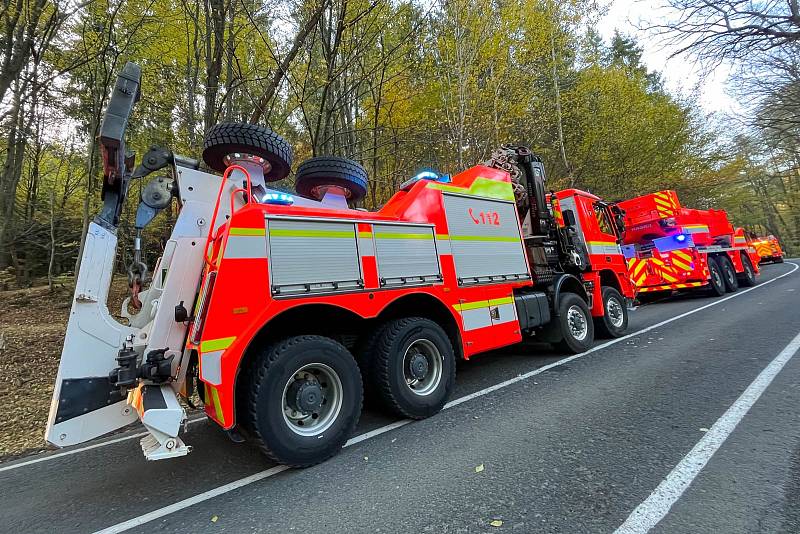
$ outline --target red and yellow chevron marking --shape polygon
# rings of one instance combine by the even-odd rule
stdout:
[[[646,271],[647,259],[631,258],[628,261],[628,270],[632,284],[635,286],[639,286],[643,285],[647,277],[647,269]]]
[[[666,191],[661,191],[653,194],[654,201],[658,212],[661,217],[670,217],[674,216],[677,209],[677,207],[671,194]]]
[[[772,248],[769,242],[758,241],[754,243],[757,254],[761,257],[767,257],[772,255]]]
[[[693,270],[693,265],[692,256],[684,251],[678,250],[674,250],[669,252],[671,262],[674,267],[682,271],[688,272]]]
[[[656,286],[644,287],[638,289],[639,292],[645,292],[660,291],[681,289],[699,287],[705,285],[705,282],[688,282],[686,283],[681,283],[661,285]]]

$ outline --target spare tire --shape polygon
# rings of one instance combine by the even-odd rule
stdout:
[[[224,172],[227,167],[225,156],[234,153],[243,153],[258,156],[267,160],[271,165],[271,169],[264,174],[265,180],[270,182],[281,180],[289,174],[292,162],[292,148],[282,137],[266,127],[254,124],[240,123],[219,123],[211,128],[205,136],[203,148],[203,159],[210,168],[219,172]]]
[[[296,173],[296,190],[299,195],[320,200],[323,196],[318,189],[325,186],[335,186],[340,187],[346,191],[348,200],[353,201],[359,201],[366,196],[368,180],[367,170],[357,162],[346,158],[333,156],[320,156],[308,159],[299,166]]]

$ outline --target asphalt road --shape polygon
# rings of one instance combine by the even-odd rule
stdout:
[[[277,469],[248,444],[235,444],[205,420],[191,425],[185,439],[195,450],[183,459],[146,463],[136,440],[124,435],[90,449],[80,448],[0,464],[0,531],[18,533],[120,531],[128,528],[141,532],[424,532],[612,532],[631,519],[644,532],[635,508],[654,502],[664,510],[654,521],[654,532],[800,532],[800,356],[790,359],[766,383],[758,381],[800,331],[800,271],[792,263],[764,267],[760,286],[722,299],[682,296],[642,307],[631,313],[631,336],[572,359],[533,344],[484,355],[458,365],[456,403],[424,422],[400,422],[366,411],[357,434],[375,431],[324,464],[304,470]],[[757,382],[766,387],[748,412],[725,428],[729,415]],[[698,450],[714,454],[702,466],[693,455]],[[664,485],[669,505],[650,493]],[[691,477],[675,466],[695,466]],[[721,430],[725,435],[708,451]]]

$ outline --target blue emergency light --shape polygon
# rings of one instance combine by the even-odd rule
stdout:
[[[283,205],[291,205],[294,203],[294,199],[292,195],[285,193],[279,193],[274,192],[270,193],[266,193],[262,198],[262,203],[268,204]]]

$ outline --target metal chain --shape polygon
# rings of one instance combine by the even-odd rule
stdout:
[[[137,229],[135,239],[134,237],[133,259],[127,270],[129,286],[131,290],[131,304],[133,308],[137,310],[141,309],[142,304],[139,298],[139,294],[144,284],[147,280],[148,270],[147,265],[141,260],[141,229]]]

